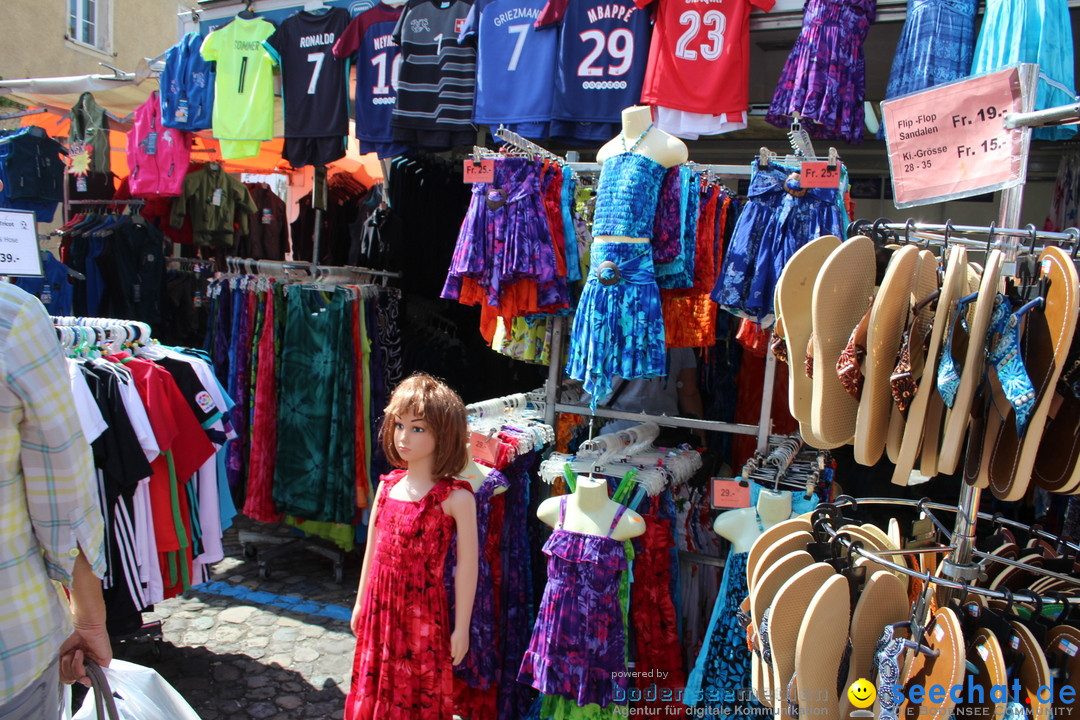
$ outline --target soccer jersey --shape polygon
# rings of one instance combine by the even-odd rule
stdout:
[[[553,119],[570,122],[619,123],[622,109],[638,104],[647,61],[650,30],[650,23],[646,13],[638,9],[632,0],[549,0],[536,24],[540,28],[558,23],[559,31]]]
[[[381,3],[354,17],[334,46],[333,53],[340,58],[355,56],[356,79],[355,84],[355,133],[357,138],[368,143],[392,143],[391,118],[396,101],[398,80],[402,59],[400,49],[393,39],[394,30],[402,14],[402,8],[394,8]]]
[[[288,138],[343,136],[348,134],[347,60],[334,56],[332,49],[351,21],[349,13],[345,8],[331,8],[322,14],[301,11],[291,16],[283,22],[265,44],[281,69],[285,126],[284,135]]]
[[[641,102],[693,113],[717,115],[746,112],[749,107],[749,19],[752,6],[767,11],[773,7],[775,0],[634,0],[642,8],[655,1],[658,6]]]
[[[217,64],[213,113],[213,134],[215,138],[227,140],[256,141],[272,139],[274,134],[274,86],[273,73],[274,59],[263,43],[275,32],[274,24],[261,19],[244,19],[239,17],[206,36],[201,48],[202,57]]]
[[[469,0],[410,0],[402,14],[394,31],[394,40],[400,45],[403,59],[399,76],[398,97],[392,118],[395,140],[434,149],[470,142],[476,136],[472,118],[475,83],[475,48],[457,42],[471,7]]]
[[[473,120],[478,124],[503,125],[529,136],[542,137],[551,118],[555,74],[557,37],[555,33],[538,31],[533,26],[547,0],[476,0],[467,20],[461,40],[474,40],[478,45],[476,94]]]

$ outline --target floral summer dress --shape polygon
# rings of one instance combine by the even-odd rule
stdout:
[[[381,478],[385,487],[378,493],[376,522],[379,533],[371,565],[367,593],[362,602],[350,693],[346,701],[345,716],[346,720],[450,720],[453,715],[453,680],[450,647],[451,622],[443,577],[445,557],[455,529],[454,519],[442,511],[441,504],[454,489],[471,489],[467,482],[443,479],[418,502],[391,499],[388,492],[406,473],[398,469]]]

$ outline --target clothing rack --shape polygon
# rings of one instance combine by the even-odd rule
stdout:
[[[528,140],[519,134],[501,126],[492,134],[497,138],[517,149],[527,152],[539,157],[560,162],[566,162],[564,158],[546,149],[539,145]]]
[[[226,266],[238,274],[271,274],[276,271],[285,274],[290,270],[306,270],[312,278],[322,278],[337,275],[369,275],[379,277],[385,280],[400,278],[401,272],[386,271],[354,266],[330,266],[301,261],[281,261],[241,258],[230,256],[226,258]]]
[[[827,533],[828,537],[841,543],[851,552],[880,564],[892,570],[923,580],[928,588],[934,585],[954,591],[972,592],[991,598],[1034,603],[1038,605],[1048,604],[1045,597],[1027,590],[1002,592],[998,590],[973,586],[965,580],[948,577],[946,572],[936,575],[932,573],[916,571],[901,563],[896,563],[888,558],[898,555],[913,554],[912,550],[885,552],[867,550],[816,513],[814,527]],[[917,501],[899,498],[867,498],[856,500],[848,496],[841,496],[831,503],[823,503],[818,509],[824,511],[827,520],[830,507],[836,509],[847,507],[857,510],[860,505],[886,505],[912,507],[922,510],[932,509],[955,512],[960,516],[964,511],[963,507],[931,502],[925,499]],[[1006,524],[1058,543],[1060,547],[1075,554],[1080,548],[1077,544],[1024,524],[978,511],[971,519],[980,518],[992,521],[996,524]],[[977,553],[984,558],[992,557],[994,562],[1018,567],[1045,576],[1059,578],[1080,586],[1080,579],[1059,574],[1048,570],[984,553]],[[1071,604],[1080,605],[1080,597],[1065,597],[1056,593],[1049,602],[1060,602],[1064,599]],[[932,552],[946,552],[955,551],[955,544]],[[947,570],[949,561],[945,560],[942,566],[943,570]],[[955,542],[957,538],[954,533],[950,541]],[[935,518],[935,524],[941,527]]]

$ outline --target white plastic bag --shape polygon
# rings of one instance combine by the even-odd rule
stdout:
[[[103,669],[114,698],[119,720],[201,720],[196,712],[172,686],[153,669],[114,658],[108,667]],[[78,711],[71,720],[108,720],[105,716],[97,718],[94,695],[97,688],[91,688]]]

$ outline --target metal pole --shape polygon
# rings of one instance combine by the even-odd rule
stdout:
[[[962,485],[953,537],[956,550],[947,557],[942,566],[942,575],[949,579],[964,582],[971,582],[977,578],[978,568],[973,561],[977,519],[982,490],[966,483]],[[998,221],[999,226],[1011,228],[1019,225],[1023,199],[1023,183],[1002,192]],[[1030,111],[1034,104],[1038,75],[1038,65],[1025,64],[1021,66],[1021,80],[1024,93],[1023,108]],[[1006,252],[1006,263],[1002,271],[1003,275],[1015,273],[1015,261],[1019,243],[1017,239],[1011,236],[998,246]],[[947,605],[959,591],[955,589],[942,588],[938,597],[939,605]],[[1026,135],[1024,147],[1029,147],[1031,130],[1029,126],[1019,130]],[[979,301],[990,301],[987,297]]]
[[[773,399],[776,373],[776,360],[773,352],[766,352],[766,360],[762,400],[757,433],[757,452],[768,452],[768,444],[772,426],[771,409]],[[770,345],[773,334],[770,330]]]
[[[558,398],[558,390],[561,383],[563,346],[564,340],[566,317],[556,316],[549,321],[554,323],[553,327],[552,340],[549,355],[549,371],[545,389],[546,393],[546,404],[544,412],[545,423],[553,427],[555,426],[556,405]]]

